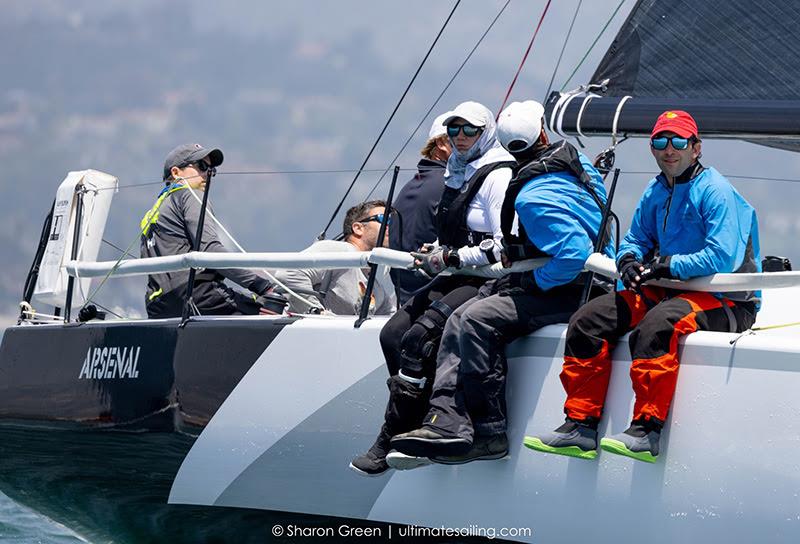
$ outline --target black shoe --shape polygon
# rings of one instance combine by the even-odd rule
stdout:
[[[447,456],[435,456],[430,459],[436,463],[449,465],[462,464],[478,460],[494,460],[502,458],[508,455],[508,441],[506,433],[501,433],[496,435],[482,436],[476,436],[471,449],[467,452],[461,455]]]
[[[465,438],[455,437],[448,437],[424,427],[412,431],[394,436],[391,440],[391,447],[405,454],[418,457],[424,457],[458,455],[466,453],[472,445],[471,441]]]
[[[378,476],[389,470],[389,466],[386,461],[386,456],[391,448],[389,444],[390,435],[387,430],[386,425],[383,425],[380,433],[375,442],[366,453],[356,457],[350,462],[349,466],[352,470],[361,475],[371,477]]]

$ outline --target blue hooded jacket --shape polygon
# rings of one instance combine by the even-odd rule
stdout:
[[[593,251],[603,213],[586,188],[582,187],[577,177],[565,170],[532,177],[520,191],[515,200],[515,209],[529,239],[540,250],[551,257],[549,262],[533,272],[537,286],[543,290],[570,283],[582,272],[586,260]],[[599,199],[605,204],[607,197],[602,178],[586,156],[579,153],[581,165],[591,178],[591,184]],[[613,246],[610,242],[604,251],[609,257],[614,257]]]
[[[761,261],[756,212],[723,175],[713,168],[707,168],[698,175],[684,182],[677,181],[671,189],[662,173],[651,181],[640,200],[633,217],[631,227],[620,245],[618,257],[631,253],[640,261],[653,250],[664,256],[670,256],[670,271],[673,276],[682,280],[719,273],[746,272],[761,272]],[[733,300],[754,300],[760,298],[760,292],[714,293],[719,297],[724,296]]]

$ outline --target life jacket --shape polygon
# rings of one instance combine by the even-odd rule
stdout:
[[[475,173],[466,183],[466,187],[456,188],[446,187],[443,193],[437,209],[437,228],[438,240],[441,245],[457,248],[477,245],[485,238],[493,233],[481,233],[473,231],[468,228],[466,219],[469,206],[490,173],[496,169],[513,167],[516,163],[508,161],[487,164],[478,169]]]
[[[515,201],[522,188],[532,179],[539,176],[559,172],[566,172],[579,180],[578,185],[588,191],[602,212],[605,210],[605,205],[591,186],[591,177],[585,170],[581,162],[579,153],[573,145],[565,141],[561,141],[550,145],[530,161],[517,167],[515,176],[509,183],[501,209],[501,226],[505,254],[511,262],[546,256],[541,250],[531,243],[521,222],[519,222],[516,236],[512,232],[515,216]]]

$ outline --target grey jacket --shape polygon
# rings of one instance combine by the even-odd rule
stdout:
[[[156,203],[141,221],[141,257],[152,257],[183,254],[191,251],[197,230],[201,205],[182,184],[173,184],[162,193]],[[272,285],[266,277],[248,270],[236,269],[226,269],[218,270],[206,269],[199,272],[196,277],[201,280],[220,282],[227,278],[239,285],[259,295],[267,291]],[[146,302],[177,289],[184,289],[188,281],[189,270],[177,271],[148,275]],[[201,239],[200,251],[211,252],[228,252],[211,221],[206,218]]]
[[[368,279],[363,270],[357,268],[324,270],[316,269],[275,270],[276,278],[307,298],[312,298],[320,303],[327,310],[339,315],[358,315]],[[393,286],[387,268],[379,265],[373,293],[374,303],[370,303],[370,314],[392,314],[396,309],[396,299]],[[316,242],[304,250],[304,252],[334,252],[357,251],[356,247],[349,243],[342,241],[325,240]],[[289,310],[298,313],[303,313],[309,311],[309,306],[291,295]]]

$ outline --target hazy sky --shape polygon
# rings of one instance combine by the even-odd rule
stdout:
[[[254,251],[298,250],[308,245],[325,224],[353,173],[225,175],[234,172],[355,169],[361,163],[454,2],[361,0],[272,2],[258,1],[80,1],[32,0],[24,3],[4,1],[0,35],[2,82],[0,86],[0,156],[6,168],[0,176],[1,206],[0,251],[10,270],[0,281],[0,301],[9,307],[0,312],[12,320],[45,212],[67,171],[93,168],[117,175],[123,187],[152,181],[153,185],[122,189],[115,197],[105,238],[123,248],[136,243],[138,220],[156,198],[164,155],[174,146],[191,140],[223,148],[226,158],[211,192],[217,214],[246,247]],[[545,0],[513,0],[399,160],[400,167],[413,169],[433,116],[465,100],[476,100],[497,110],[545,5]],[[367,168],[385,168],[504,3],[493,0],[463,0]],[[763,254],[785,254],[800,263],[795,241],[800,233],[800,221],[794,211],[800,184],[731,179],[759,211]],[[542,99],[578,0],[554,0],[511,99]],[[798,155],[745,143],[706,140],[703,162],[731,175],[795,178],[800,162]],[[614,206],[626,229],[634,205],[656,167],[644,140],[633,139],[620,146],[617,164],[624,172]],[[618,0],[584,0],[555,83],[560,88],[616,6]],[[98,299],[130,316],[143,313],[143,277],[111,281]],[[634,2],[628,0],[568,87],[586,83]],[[380,174],[366,172],[345,205],[351,205],[366,195]],[[609,144],[607,137],[587,141],[586,153],[592,156]],[[116,259],[120,254],[107,245],[100,259]],[[386,183],[377,194],[385,197]]]

